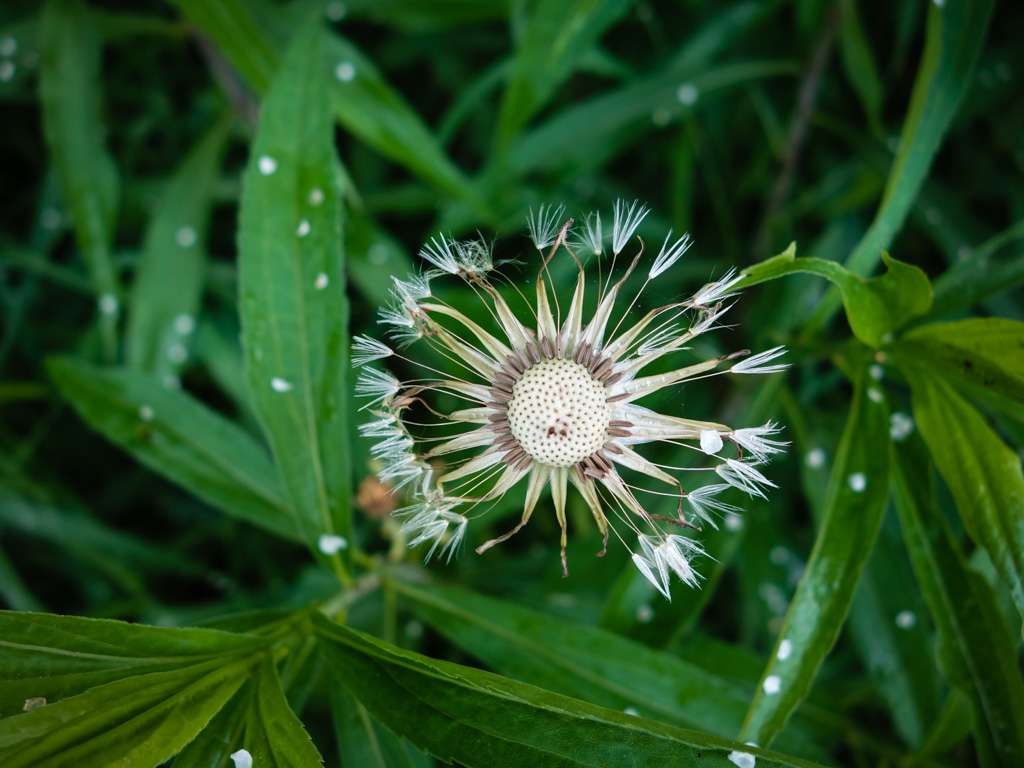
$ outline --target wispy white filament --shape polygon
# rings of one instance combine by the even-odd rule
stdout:
[[[752,496],[767,498],[761,486],[778,487],[751,465],[732,458],[725,460],[725,463],[718,466],[715,471],[726,483]]]
[[[554,243],[565,216],[565,210],[563,205],[553,206],[546,206],[542,205],[538,209],[529,211],[527,218],[527,225],[530,237],[535,247],[539,250],[546,249]]]
[[[734,373],[741,374],[770,374],[782,371],[789,367],[789,363],[773,364],[768,364],[786,354],[786,347],[778,346],[745,359],[733,365],[730,370]]]
[[[663,244],[649,271],[649,278],[653,279],[671,267],[692,246],[693,242],[689,234],[685,234],[670,245],[669,241],[673,234],[670,230]]]
[[[618,255],[623,249],[632,237],[636,230],[649,212],[648,208],[637,201],[634,201],[628,205],[622,200],[617,200],[613,208],[612,247],[613,254]]]
[[[360,396],[370,398],[369,404],[374,405],[382,402],[394,396],[399,391],[400,385],[398,380],[389,373],[371,368],[364,368],[356,382],[355,393]]]
[[[354,366],[359,367],[370,362],[386,358],[394,354],[390,347],[375,339],[364,335],[353,337],[352,348],[351,361]]]

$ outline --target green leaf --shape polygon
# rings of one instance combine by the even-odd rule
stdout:
[[[321,50],[322,32],[314,25],[297,34],[262,106],[260,124],[243,181],[239,235],[239,278],[243,348],[252,405],[264,428],[297,515],[296,525],[312,547],[323,532],[350,537],[350,472],[348,450],[348,315],[337,181],[339,168],[334,148]]]
[[[360,139],[452,196],[466,202],[485,218],[490,215],[477,191],[445,155],[430,131],[402,98],[384,79],[371,61],[349,41],[337,35],[330,35],[325,46],[326,64],[334,77],[330,91],[330,102],[340,123]]]
[[[869,383],[865,368],[858,371],[846,426],[837,451],[827,493],[823,519],[812,551],[785,616],[776,643],[740,733],[740,739],[769,745],[781,730],[792,713],[808,693],[819,668],[837,638],[848,613],[861,573],[871,552],[884,515],[889,487],[889,420],[883,392]]]
[[[178,752],[200,731],[243,683],[255,661],[250,657],[231,661],[216,659],[178,669],[137,675],[95,687],[84,693],[61,700],[0,721],[0,760],[6,768],[35,768],[39,766],[78,766],[82,768],[118,765],[158,765]]]
[[[1002,617],[993,590],[983,578],[969,567],[936,504],[928,458],[920,441],[914,436],[896,452],[894,479],[895,499],[904,538],[917,579],[934,621],[938,635],[938,662],[949,682],[963,692],[971,704],[974,714],[974,734],[983,764],[995,766],[1020,764],[1024,759],[1024,684],[1017,661],[1017,643]]]
[[[274,468],[262,447],[236,425],[207,408],[179,390],[167,388],[153,378],[134,371],[101,369],[68,357],[50,360],[48,370],[59,390],[90,426],[133,455],[139,461],[227,513],[287,538],[301,540]]]
[[[204,275],[206,234],[212,188],[216,180],[220,159],[230,128],[230,119],[222,119],[191,152],[162,195],[148,226],[145,244],[137,266],[133,288],[126,341],[126,358],[131,366],[161,377],[176,377],[184,361],[191,335],[195,328]]]
[[[792,66],[788,62],[756,61],[711,65],[713,59],[770,15],[776,6],[772,3],[741,2],[729,5],[697,30],[662,67],[625,85],[567,107],[520,137],[509,149],[508,158],[500,170],[519,174],[550,167],[590,167],[598,165],[617,152],[639,126],[649,127],[652,113],[660,109],[669,119],[680,114],[688,114],[693,107],[681,104],[678,98],[679,87],[685,83],[692,85],[700,100],[715,91],[757,79],[792,73]],[[503,176],[497,182],[508,183]]]
[[[428,4],[418,0],[349,0],[344,4],[346,16],[370,19],[377,22],[392,24],[411,31],[437,30],[452,26],[503,18],[507,16],[512,0],[432,0]]]
[[[857,93],[872,129],[878,132],[881,128],[880,112],[884,96],[883,84],[879,76],[875,58],[863,28],[855,0],[842,0],[842,17],[840,29],[840,51],[846,76]]]
[[[438,187],[478,208],[483,205],[475,189],[456,166],[449,160],[422,121],[401,97],[386,83],[370,61],[348,41],[331,34],[323,48],[322,72],[331,74],[333,81],[329,92],[324,92],[324,105],[329,102],[341,124],[361,140]],[[212,39],[230,62],[257,92],[266,91],[279,66],[279,56],[268,34],[260,27],[248,5],[240,0],[176,0],[188,20]]]
[[[1024,615],[1024,477],[1018,455],[1003,443],[978,412],[947,383],[928,368],[903,361],[900,366],[911,386],[915,421],[941,475],[950,489],[963,522],[972,539],[986,550],[1007,587],[1019,611]]]
[[[737,751],[755,756],[758,766],[810,766],[804,761],[603,708],[479,670],[432,659],[403,650],[317,616],[314,623],[329,662],[336,670],[339,679],[369,712],[391,729],[440,759],[473,768],[583,766],[633,765],[638,766],[666,765],[735,768],[728,756]]]
[[[119,302],[117,281],[111,254],[118,200],[118,176],[114,161],[106,150],[100,100],[100,71],[101,41],[90,13],[80,0],[49,0],[43,9],[41,27],[40,96],[46,140],[65,203],[71,212],[78,246],[86,261],[97,297],[105,356],[112,360],[116,355]]]
[[[158,628],[116,621],[33,613],[0,611],[0,714],[7,715],[21,711],[26,699],[42,697],[51,703],[74,696],[94,687],[132,676],[201,666],[213,660],[253,655],[267,645],[263,638],[240,635],[209,629]]]
[[[330,686],[329,693],[331,712],[341,765],[371,768],[426,768],[431,763],[427,757],[383,726],[339,683]]]
[[[863,275],[871,271],[883,251],[889,247],[900,230],[929,172],[932,163],[971,83],[975,65],[983,49],[994,0],[953,0],[940,4],[929,4],[925,44],[895,158],[887,180],[883,196],[871,225],[845,263],[852,273]],[[811,324],[820,328],[833,315],[839,304],[834,296],[822,303]]]
[[[508,81],[499,112],[497,131],[497,145],[506,147],[509,142],[570,74],[580,58],[589,52],[603,33],[627,11],[633,0],[538,0],[531,7],[510,67]]]
[[[922,746],[930,726],[938,717],[941,698],[940,680],[931,654],[921,652],[931,643],[931,629],[923,618],[925,614],[919,593],[913,587],[913,574],[894,527],[886,524],[882,530],[859,584],[850,614],[851,633],[869,674],[888,706],[896,729],[905,742],[916,750]]]
[[[610,708],[636,710],[643,716],[728,737],[737,732],[753,691],[667,653],[659,652],[601,629],[589,627],[456,588],[402,583],[396,585],[401,594],[412,601],[415,613],[454,643],[502,674]],[[815,729],[805,718],[798,718],[778,743],[781,749],[794,753],[826,758],[832,737]]]
[[[934,281],[935,301],[933,307],[933,315],[946,315],[967,309],[991,295],[1009,290],[1024,282],[1024,251],[1018,245],[1015,251],[996,257],[1007,240],[1013,241],[1024,235],[1024,222],[1019,222],[978,249],[972,249],[967,257],[957,262]]]
[[[272,662],[267,658],[256,676],[242,743],[252,756],[254,765],[269,768],[305,768],[322,765],[322,759],[303,726],[288,704]]]
[[[916,364],[925,365],[946,380],[958,386],[967,394],[983,401],[997,403],[1000,408],[1024,421],[1024,322],[1001,318],[970,318],[953,322],[930,324],[916,328],[904,335],[892,350],[895,357],[905,356]]]
[[[816,258],[796,258],[796,246],[793,242],[784,252],[745,269],[738,288],[745,288],[789,274],[800,273],[814,274],[826,278],[840,289],[848,321],[856,337],[871,347],[879,347],[891,340],[891,335],[910,319],[927,312],[931,304],[931,286],[925,273],[917,267],[891,258],[886,254],[882,255],[887,273],[873,278],[864,278],[848,270],[837,262]]]

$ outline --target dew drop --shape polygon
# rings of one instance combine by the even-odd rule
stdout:
[[[185,248],[191,247],[195,244],[197,235],[195,229],[189,226],[182,226],[175,232],[175,240],[178,246]]]
[[[117,315],[119,308],[119,303],[117,297],[109,293],[105,293],[100,296],[98,302],[99,311],[105,315]]]
[[[890,436],[895,441],[900,442],[906,439],[914,430],[914,421],[906,414],[898,411],[892,413],[890,417]]]
[[[41,696],[37,697],[30,697],[25,700],[23,706],[23,712],[28,712],[38,708],[44,706],[48,703],[46,698]]]
[[[654,616],[654,612],[651,606],[646,604],[642,604],[636,608],[636,619],[639,623],[646,624],[652,620]]]
[[[874,364],[869,367],[869,374],[872,379],[879,381],[883,379],[884,375],[884,368],[880,365]]]
[[[299,223],[296,230],[297,237],[304,238],[309,234],[311,230],[311,226],[308,220],[303,219]]]
[[[324,194],[321,188],[315,188],[310,191],[308,198],[309,203],[314,206],[320,206],[324,201]]]
[[[153,408],[147,404],[144,404],[139,407],[138,412],[139,418],[146,423],[152,421],[155,415]]]
[[[676,95],[679,102],[685,106],[692,106],[698,100],[699,92],[696,86],[691,83],[683,83],[677,90]]]
[[[880,403],[884,401],[884,396],[881,390],[875,387],[870,387],[867,392],[868,397],[872,402],[876,403]]]
[[[14,63],[10,61],[0,62],[0,81],[7,82],[12,80],[16,72],[16,67]]]
[[[908,610],[904,610],[899,612],[895,618],[896,626],[901,629],[908,630],[914,627],[916,623],[916,617],[914,613]]]
[[[623,710],[625,714],[636,717],[640,716],[639,710],[634,707],[627,707]]]
[[[0,56],[9,57],[14,56],[17,51],[18,45],[16,38],[9,36],[5,36],[0,42]]]
[[[281,393],[290,392],[293,388],[293,384],[284,378],[274,377],[271,381],[271,388],[275,391]]]
[[[848,478],[848,485],[854,492],[859,493],[863,492],[866,488],[867,484],[867,479],[864,473],[853,473]]]
[[[808,452],[805,458],[806,464],[810,467],[815,469],[820,468],[825,465],[826,456],[824,450],[820,448],[814,448]]]
[[[742,529],[743,525],[742,518],[738,515],[730,513],[725,517],[725,527],[729,530],[734,532]]]
[[[723,448],[723,441],[720,434],[717,430],[701,430],[699,437],[701,450],[706,454],[711,455],[716,454]]]
[[[41,223],[44,228],[51,231],[56,230],[61,226],[62,218],[60,211],[56,208],[52,207],[46,207],[41,214]]]
[[[355,67],[350,61],[344,61],[339,63],[338,63],[335,69],[335,75],[338,80],[342,82],[350,82],[355,78],[356,72]]]
[[[314,283],[314,287],[318,290],[324,290],[328,286],[329,282],[329,277],[325,272],[321,272],[316,276]]]
[[[368,253],[368,257],[371,262],[376,265],[384,265],[388,260],[388,251],[387,246],[381,243],[377,243],[371,247]]]
[[[775,695],[781,690],[781,678],[776,675],[771,675],[764,679],[762,686],[764,691],[767,695]]]
[[[187,350],[185,346],[179,343],[177,343],[169,346],[167,351],[168,359],[175,364],[182,364],[187,358]]]
[[[410,620],[404,627],[405,634],[409,637],[415,639],[421,637],[423,633],[423,624],[415,620]]]
[[[734,750],[728,754],[728,760],[739,768],[755,768],[756,763],[756,759],[754,755],[750,753]]]
[[[260,173],[266,176],[272,175],[277,169],[277,162],[274,158],[267,155],[259,157],[258,166]]]
[[[328,556],[332,556],[336,554],[340,551],[348,547],[348,542],[344,537],[333,534],[322,534],[318,540],[318,547],[320,552]]]
[[[792,642],[788,639],[782,639],[779,645],[776,656],[778,660],[782,661],[788,658],[792,651]]]
[[[189,314],[183,313],[176,316],[173,323],[174,329],[179,335],[186,336],[192,334],[195,328],[195,323],[194,318]]]
[[[230,754],[230,758],[234,764],[234,768],[252,768],[253,764],[253,760],[249,751],[245,749],[240,749]]]

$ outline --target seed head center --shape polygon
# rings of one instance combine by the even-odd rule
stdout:
[[[525,452],[537,462],[554,466],[569,467],[581,461],[602,447],[606,440],[610,416],[604,385],[593,378],[588,370],[574,361],[562,359],[544,359],[528,368],[513,386],[513,396],[508,405],[508,420],[510,431]]]

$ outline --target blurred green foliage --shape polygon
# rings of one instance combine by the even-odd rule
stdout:
[[[122,4],[100,0],[9,0],[0,11],[3,209],[0,213],[0,607],[0,739],[2,765],[244,766],[241,748],[260,766],[419,766],[708,765],[1007,766],[1024,764],[1024,693],[1020,653],[1024,607],[1024,242],[1023,8],[990,0],[859,2],[855,0],[184,0]],[[496,236],[499,256],[530,258],[520,231],[530,206],[564,202],[575,216],[623,197],[653,206],[640,232],[650,243],[668,228],[693,233],[697,247],[648,287],[643,301],[672,300],[732,268],[746,270],[734,327],[696,345],[698,355],[787,344],[794,367],[763,382],[693,383],[659,401],[670,413],[739,423],[783,422],[792,450],[770,470],[780,489],[719,531],[705,530],[704,588],[661,599],[619,548],[596,560],[599,537],[580,498],[569,503],[571,578],[562,581],[554,515],[546,498],[522,534],[479,558],[470,551],[520,513],[522,491],[496,504],[452,563],[423,566],[386,514],[394,506],[353,428],[363,417],[352,402],[347,340],[371,329],[392,281],[415,268],[418,246],[437,230]],[[555,283],[570,292],[573,265],[554,263]],[[469,288],[446,285],[441,298],[465,306]],[[324,532],[348,542],[337,552],[318,545]]]

